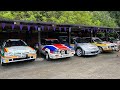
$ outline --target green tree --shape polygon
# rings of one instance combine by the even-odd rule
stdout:
[[[102,26],[113,27],[117,27],[117,22],[116,24],[115,19],[110,17],[110,13],[107,11],[94,11],[92,12],[93,14],[93,23],[94,23],[98,25],[98,26]],[[97,22],[98,23],[96,23],[96,22]]]
[[[74,24],[88,25],[97,26],[102,26],[113,27],[117,27],[117,23],[118,24],[120,25],[120,19],[119,21],[120,16],[120,12],[115,12],[114,14],[114,11],[109,12],[107,11],[0,11],[0,18],[9,19],[21,20],[36,21],[53,22],[57,23]],[[118,20],[117,18],[118,16]]]

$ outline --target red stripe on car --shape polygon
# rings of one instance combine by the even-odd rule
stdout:
[[[61,44],[54,44],[54,46],[62,50],[68,50],[69,48],[68,47]]]

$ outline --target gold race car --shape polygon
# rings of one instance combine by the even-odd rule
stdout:
[[[117,51],[118,49],[118,45],[114,43],[111,43],[106,41],[102,41],[100,38],[96,37],[84,37],[86,40],[99,47],[101,53],[102,52],[104,51],[105,52]]]

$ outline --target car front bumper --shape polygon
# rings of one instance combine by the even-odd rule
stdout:
[[[85,55],[96,55],[100,53],[100,51],[98,50],[96,51],[86,51],[82,54]]]
[[[36,59],[37,55],[35,54],[28,54],[28,57],[21,58],[19,57],[14,56],[8,57],[2,57],[1,55],[1,59],[3,63],[8,63],[15,62],[24,61]]]
[[[120,49],[118,47],[115,47],[111,48],[103,48],[103,51],[118,51]]]
[[[62,54],[49,54],[49,57],[52,59],[57,59],[70,57],[74,56],[75,52],[71,52],[73,53],[66,54],[60,55]]]

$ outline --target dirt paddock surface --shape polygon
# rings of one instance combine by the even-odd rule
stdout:
[[[106,53],[100,54],[96,56],[79,57],[75,56],[71,58],[63,59],[54,60],[50,61],[47,61],[42,58],[37,58],[37,60],[32,62],[23,62],[11,63],[6,66],[1,66],[0,64],[0,79],[120,79],[120,55],[118,58],[116,52],[112,53]]]

